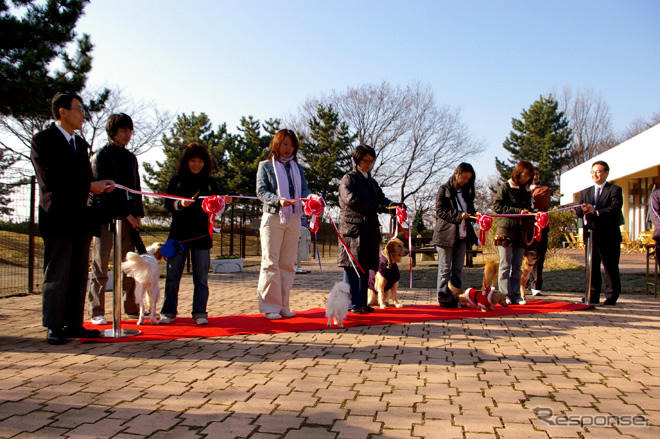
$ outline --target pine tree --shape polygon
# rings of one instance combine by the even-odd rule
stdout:
[[[569,123],[563,112],[558,110],[558,102],[550,95],[546,97],[542,96],[527,109],[522,111],[522,120],[513,118],[512,123],[513,129],[503,143],[503,147],[512,155],[506,162],[496,159],[496,167],[503,182],[510,177],[512,169],[519,160],[526,160],[532,162],[540,171],[541,184],[549,186],[554,192],[558,187],[558,171],[570,160],[568,151],[572,135]]]
[[[326,106],[321,104],[317,108],[317,114],[308,121],[308,126],[310,130],[309,139],[301,138],[300,153],[307,168],[305,173],[311,193],[323,194],[327,203],[331,205],[338,205],[338,186],[342,176],[351,168],[351,145],[356,137],[349,134],[348,125],[344,122],[340,122],[338,114],[331,104]]]
[[[0,214],[5,215],[11,215],[14,210],[8,206],[11,202],[11,192],[15,184],[6,183],[0,182]],[[0,174],[5,175],[8,168],[12,166],[16,159],[11,156],[1,149],[0,150]]]
[[[80,92],[84,87],[91,67],[93,46],[88,35],[84,34],[76,40],[75,26],[89,0],[15,0],[11,1],[0,0],[0,93],[0,114],[18,117],[49,117],[50,109],[48,104],[55,91]],[[67,46],[75,40],[78,52],[72,57],[67,52]],[[61,70],[53,70],[53,61],[61,62]]]
[[[424,211],[420,209],[418,209],[415,213],[412,223],[411,228],[412,226],[412,232],[413,236],[416,236],[425,230],[426,230],[426,227],[423,220]]]
[[[231,149],[236,138],[227,132],[226,124],[220,125],[217,131],[213,131],[211,121],[204,112],[197,115],[194,112],[190,115],[182,114],[178,116],[176,121],[170,131],[170,135],[163,135],[162,141],[165,160],[153,166],[149,162],[144,162],[144,170],[143,181],[152,191],[164,193],[167,189],[170,179],[176,174],[180,158],[186,145],[193,142],[198,142],[206,146],[214,163],[214,168],[211,175],[217,179],[223,192],[227,191],[227,151]],[[148,216],[165,217],[169,215],[160,199],[147,199],[144,202],[146,212]]]
[[[268,154],[268,146],[274,135],[279,129],[280,121],[276,119],[270,119],[262,125],[259,120],[256,120],[251,116],[241,118],[238,129],[241,134],[236,139],[229,151],[227,183],[232,194],[249,195],[254,196],[256,192],[256,176],[259,162],[265,159]],[[266,131],[265,135],[261,135],[261,127]]]

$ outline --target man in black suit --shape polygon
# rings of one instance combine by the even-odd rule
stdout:
[[[40,189],[39,214],[39,227],[44,243],[44,278],[42,286],[43,302],[43,325],[48,328],[47,341],[51,344],[63,344],[70,337],[99,337],[99,331],[85,329],[82,324],[83,320],[84,298],[87,284],[89,249],[94,222],[91,217],[88,207],[89,192],[97,194],[114,189],[114,182],[110,180],[92,181],[92,175],[88,154],[89,146],[82,137],[75,135],[73,131],[81,129],[84,117],[82,101],[79,95],[58,93],[52,98],[51,109],[55,122],[32,138],[31,159]]]
[[[593,245],[591,287],[591,304],[599,304],[601,285],[600,266],[602,261],[606,279],[606,299],[602,305],[615,305],[621,291],[619,267],[621,235],[620,227],[622,215],[621,210],[623,204],[621,187],[606,182],[610,167],[603,161],[597,161],[592,164],[591,175],[595,185],[581,191],[580,196],[581,206],[576,209],[578,217],[584,218],[585,229],[589,230]]]

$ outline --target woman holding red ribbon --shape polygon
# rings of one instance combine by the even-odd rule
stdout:
[[[530,217],[506,217],[498,218],[495,241],[500,257],[498,279],[498,284],[501,291],[506,294],[510,303],[523,305],[527,302],[520,297],[521,267],[523,256],[526,246],[528,229],[533,224],[534,218]],[[494,211],[499,214],[528,214],[532,208],[532,194],[530,190],[530,184],[534,175],[534,167],[530,162],[522,160],[518,162],[512,172],[510,179],[499,187],[494,204]]]
[[[212,241],[208,224],[208,215],[202,208],[202,200],[198,197],[214,195],[220,193],[220,188],[216,180],[210,176],[213,165],[209,153],[204,145],[194,142],[186,146],[180,159],[177,172],[170,180],[167,191],[168,194],[191,198],[195,200],[181,200],[165,199],[165,206],[172,215],[172,221],[168,238],[183,243],[185,251],[168,258],[164,299],[161,311],[160,324],[169,324],[174,320],[177,314],[179,287],[188,250],[190,249],[193,272],[193,282],[194,288],[192,310],[192,317],[196,324],[201,325],[207,324],[207,303],[209,294],[208,279]],[[225,197],[225,203],[231,202],[231,197]]]
[[[260,230],[262,252],[260,276],[257,290],[259,310],[269,320],[295,316],[289,305],[290,293],[294,280],[296,259],[303,208],[301,201],[290,201],[294,199],[317,196],[311,194],[302,168],[297,162],[297,154],[299,147],[298,138],[292,130],[284,129],[277,132],[270,143],[270,152],[267,160],[260,162],[258,167],[256,188],[257,196],[271,198],[263,203],[263,213]]]
[[[338,249],[338,265],[344,268],[344,281],[350,285],[351,299],[351,313],[362,314],[375,310],[367,305],[367,298],[369,275],[369,270],[377,270],[379,262],[379,249],[381,242],[381,234],[378,213],[388,213],[387,207],[402,205],[393,202],[386,198],[378,183],[371,177],[370,172],[375,162],[376,152],[371,146],[361,145],[354,149],[352,156],[355,165],[354,169],[343,176],[339,186],[339,203],[340,209],[339,231],[351,254],[340,245]]]
[[[473,167],[468,163],[460,163],[448,181],[439,188],[436,198],[436,223],[431,244],[435,246],[438,254],[437,292],[447,288],[448,281],[458,288],[462,288],[462,271],[465,259],[466,249],[477,243],[476,235],[470,223],[470,216],[475,216],[474,198],[475,194],[475,173]]]

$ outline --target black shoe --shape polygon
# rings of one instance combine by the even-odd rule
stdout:
[[[353,314],[366,314],[366,311],[362,308],[351,308],[350,311]]]
[[[606,299],[603,303],[603,305],[608,306],[614,306],[616,305],[616,301],[612,299]]]
[[[63,332],[67,337],[74,338],[99,338],[101,335],[101,331],[94,329],[87,329],[83,327],[77,328],[68,328]]]
[[[52,345],[59,345],[66,344],[67,340],[63,333],[62,329],[48,329],[46,338],[48,343]]]
[[[586,298],[584,297],[581,298],[581,303],[586,304]],[[589,305],[599,305],[599,302],[590,302]]]
[[[374,308],[367,305],[366,305],[361,308],[367,313],[370,313],[375,311],[375,309]]]

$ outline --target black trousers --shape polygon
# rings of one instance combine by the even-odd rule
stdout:
[[[44,236],[44,278],[42,286],[43,307],[43,326],[57,330],[65,327],[78,328],[82,326],[85,294],[87,290],[89,250],[91,239],[89,234],[74,236]]]
[[[548,247],[548,229],[546,226],[542,231],[541,241],[536,244],[532,249],[537,252],[537,260],[534,266],[530,277],[531,281],[531,288],[537,290],[542,290],[543,284],[543,269]]]
[[[621,292],[621,285],[619,268],[620,252],[620,241],[609,236],[592,231],[593,237],[592,271],[591,280],[591,301],[595,303],[599,303],[602,284],[600,270],[601,262],[604,270],[606,284],[605,293],[606,298],[616,302]]]

